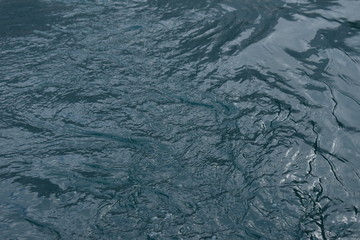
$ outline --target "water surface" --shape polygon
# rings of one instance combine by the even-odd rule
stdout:
[[[92,0],[0,0],[0,239],[279,239],[360,239],[359,205],[360,201],[360,78],[360,2],[353,0],[320,1],[304,0]]]

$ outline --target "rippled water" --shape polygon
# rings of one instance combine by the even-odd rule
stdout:
[[[311,239],[360,239],[360,120],[360,1],[342,0],[198,0],[58,0],[0,0],[0,239]]]

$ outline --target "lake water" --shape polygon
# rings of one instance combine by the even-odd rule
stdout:
[[[139,239],[156,240],[179,239],[352,239],[360,238],[360,0],[76,0],[0,0],[0,239],[105,239]]]

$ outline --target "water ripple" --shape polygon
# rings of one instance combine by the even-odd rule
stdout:
[[[297,239],[358,239],[360,235],[359,204],[360,159],[359,95],[360,51],[359,2],[350,0],[328,1],[292,0],[255,1],[211,0],[190,1],[144,0],[115,1],[109,0],[84,1],[2,0],[0,4],[0,219],[0,236],[4,239]]]

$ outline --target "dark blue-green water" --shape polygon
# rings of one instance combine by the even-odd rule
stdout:
[[[0,240],[90,239],[95,240],[247,239],[356,240],[360,238],[360,0],[69,0],[0,0]]]

